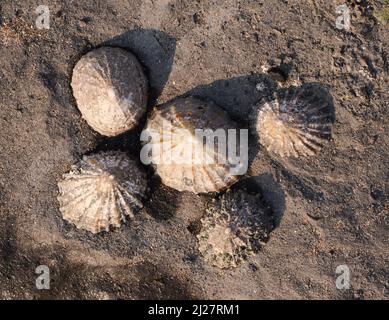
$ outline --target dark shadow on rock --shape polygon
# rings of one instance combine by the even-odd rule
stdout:
[[[139,286],[134,290],[139,299],[169,299],[167,300],[175,299],[196,299],[196,298],[188,286],[189,279],[186,280],[180,279],[175,275],[166,272],[166,268],[152,264],[148,262],[135,266],[139,275]]]
[[[165,103],[164,105],[168,105],[180,98],[184,98],[192,96],[206,102],[210,102],[210,105],[215,104],[225,110],[231,118],[237,122],[237,129],[248,129],[248,168],[257,154],[259,149],[258,139],[252,133],[249,129],[250,125],[250,117],[253,107],[259,105],[262,101],[271,100],[278,85],[268,76],[264,74],[253,74],[245,76],[240,76],[235,78],[218,80],[210,84],[199,86],[172,100]],[[209,128],[195,128],[198,129],[211,129]],[[210,128],[214,130],[215,128]]]
[[[43,245],[36,248],[19,248],[18,253],[10,262],[6,271],[0,264],[0,274],[2,281],[2,290],[9,291],[17,298],[42,299],[78,299],[82,300],[89,299],[196,299],[190,288],[186,277],[174,274],[166,268],[149,262],[144,262],[133,267],[126,267],[125,265],[113,266],[109,264],[89,264],[69,258],[68,248],[57,245]],[[35,273],[35,268],[40,265],[48,265],[50,272],[50,290],[40,290],[35,287],[35,280],[40,275]]]
[[[200,218],[192,221],[188,224],[187,229],[189,232],[195,236],[199,234],[201,231],[201,220]]]
[[[122,47],[134,53],[146,69],[147,74],[149,81],[150,87],[149,106],[153,106],[164,87],[169,77],[172,68],[176,47],[176,39],[173,37],[161,31],[153,29],[133,29],[135,30],[128,31],[105,42],[102,45]]]
[[[264,200],[272,209],[274,214],[275,222],[275,226],[278,227],[283,217],[285,209],[285,194],[280,184],[277,183],[273,176],[269,173],[265,173],[256,177],[252,177],[250,182],[251,184],[251,188],[259,187],[263,196]]]
[[[149,90],[148,109],[152,108],[155,104],[158,97],[162,91],[169,77],[172,68],[176,47],[176,39],[162,31],[151,29],[135,29],[126,32],[107,41],[101,44],[101,46],[116,46],[126,49],[135,54],[145,69],[149,82]],[[164,220],[174,216],[176,204],[179,199],[178,192],[172,191],[153,178],[153,170],[150,166],[146,168],[149,176],[149,189],[153,192],[148,192],[145,202],[146,209],[148,213],[157,219]],[[93,153],[101,151],[118,150],[126,152],[139,162],[139,157],[142,146],[140,139],[141,132],[145,126],[147,114],[145,114],[136,128],[115,137],[109,137],[97,136],[97,146],[93,151]],[[154,203],[158,204],[156,207]],[[151,196],[152,198],[146,199]]]
[[[193,299],[195,298],[188,288],[187,284],[161,267],[147,262],[145,262],[132,268],[126,268],[122,266],[112,268],[101,266],[96,267],[70,261],[64,256],[62,257],[54,257],[58,263],[54,267],[51,280],[52,290],[41,290],[39,299],[48,299],[52,298],[61,299],[155,299]]]
[[[254,73],[250,75],[236,77],[229,79],[223,79],[215,81],[211,84],[198,86],[188,92],[183,96],[188,96],[190,95],[201,98],[205,100],[211,100],[227,111],[234,119],[244,124],[248,124],[249,119],[253,106],[258,105],[261,101],[271,99],[277,87],[276,82],[267,75]]]
[[[293,86],[287,88],[283,88],[277,91],[276,95],[279,100],[283,100],[287,95],[292,96],[290,95],[294,94],[298,95],[300,100],[310,106],[315,107],[320,106],[320,113],[328,116],[323,121],[335,122],[335,113],[334,100],[328,88],[322,84],[315,82],[311,83],[306,83],[299,87]]]
[[[285,181],[285,183],[288,188],[288,193],[292,196],[298,196],[298,192],[305,198],[311,201],[323,202],[325,199],[324,193],[320,191],[316,192],[315,189],[315,184],[311,181],[304,177],[300,177],[294,174],[289,171],[281,164],[275,161],[272,161],[272,166],[278,169],[281,175]]]
[[[100,152],[104,152],[108,151],[119,150],[128,153],[135,159],[139,162],[139,157],[140,151],[142,147],[140,139],[141,130],[144,128],[136,128],[134,131],[126,132],[114,137],[106,137],[100,136],[96,138],[98,142],[97,146],[93,151],[93,153]]]
[[[8,211],[0,210],[1,217],[0,218],[1,233],[0,236],[0,265],[3,265],[5,268],[9,262],[14,258],[17,252],[16,225],[16,220],[14,216],[9,214]]]
[[[233,78],[216,80],[210,84],[199,86],[185,93],[182,97],[193,96],[206,101],[212,101],[225,110],[230,115],[233,120],[237,121],[240,129],[250,129],[250,123],[253,112],[253,108],[259,106],[265,101],[272,100],[277,87],[277,83],[269,75],[265,74],[252,73],[252,74]],[[256,156],[260,148],[257,137],[253,134],[252,130],[249,130],[248,139],[248,168]]]
[[[250,194],[256,195],[259,194],[261,195],[261,199],[265,207],[270,208],[273,222],[274,224],[274,228],[278,227],[282,219],[285,209],[285,197],[284,192],[280,185],[276,182],[271,174],[268,173],[258,176],[251,177],[241,180],[233,186],[232,191],[237,190],[244,190]]]
[[[149,192],[148,198],[144,205],[146,212],[157,220],[167,220],[172,218],[175,214],[179,203],[182,196],[180,192],[162,184],[161,180],[157,175],[153,175],[149,182]]]
[[[293,63],[281,63],[280,65],[271,67],[267,72],[271,78],[277,81],[282,82],[286,82],[288,79],[291,72],[293,68]]]

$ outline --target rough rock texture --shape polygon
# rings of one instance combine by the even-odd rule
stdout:
[[[74,68],[71,82],[71,86],[79,109],[83,117],[92,128],[101,134],[107,136],[116,136],[137,126],[140,120],[146,111],[148,86],[147,79],[143,72],[142,67],[135,56],[124,49],[112,47],[102,47],[90,51],[79,60]]]
[[[274,228],[273,221],[274,218],[271,212],[262,201],[261,193],[251,194],[243,190],[229,191],[207,208],[205,216],[201,220],[201,231],[197,236],[199,243],[199,250],[205,260],[212,265],[224,269],[236,267],[250,255],[258,252],[261,247],[261,243],[268,239],[270,231]]]
[[[379,1],[369,1],[376,9],[372,11],[360,5],[351,6],[351,30],[336,29],[336,7],[346,1],[318,0],[274,0],[260,1],[242,0],[182,1],[178,0],[92,1],[51,0],[47,2],[51,13],[50,30],[35,29],[36,8],[41,2],[1,0],[0,9],[0,297],[5,298],[238,298],[389,299],[388,217],[389,119],[388,109],[389,41],[388,25],[379,24],[374,17],[376,11],[383,8]],[[315,82],[330,89],[335,104],[336,118],[333,128],[333,139],[316,156],[280,161],[272,159],[263,149],[250,151],[254,159],[247,177],[258,182],[279,220],[268,242],[259,253],[237,268],[225,271],[209,266],[199,256],[195,232],[197,223],[204,213],[205,197],[169,189],[152,178],[150,201],[145,202],[141,220],[136,219],[113,232],[94,235],[77,229],[63,220],[57,204],[57,182],[82,155],[90,152],[121,149],[138,157],[140,148],[138,131],[113,139],[103,140],[81,118],[69,86],[73,67],[82,55],[101,45],[121,46],[135,53],[146,69],[150,81],[151,99],[161,104],[182,94],[190,93],[213,100],[237,119],[247,120],[248,110],[263,97],[271,96],[277,84],[273,77],[293,84]],[[50,267],[52,280],[51,290],[36,290],[34,269],[43,263]],[[337,266],[345,264],[350,268],[350,290],[337,290],[335,283]]]

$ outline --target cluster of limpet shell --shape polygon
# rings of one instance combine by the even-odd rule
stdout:
[[[331,137],[332,119],[332,106],[330,100],[319,95],[315,88],[310,88],[306,87],[296,88],[292,87],[282,93],[275,99],[265,103],[254,111],[254,121],[253,126],[258,136],[260,143],[270,152],[278,155],[282,157],[288,157],[311,156],[316,154]]]
[[[123,152],[103,152],[96,154],[85,156],[66,173],[58,184],[59,191],[58,200],[63,218],[72,223],[78,228],[87,230],[93,233],[110,230],[111,227],[118,227],[127,218],[133,218],[135,213],[143,206],[141,202],[147,186],[146,176],[140,167]],[[139,121],[146,112],[148,83],[142,67],[134,55],[126,50],[115,47],[100,47],[85,54],[74,67],[71,84],[78,107],[83,117],[92,128],[101,134],[107,136],[116,136],[137,126]]]
[[[72,223],[78,228],[87,230],[93,233],[97,233],[103,231],[109,231],[110,227],[119,227],[126,218],[132,219],[135,213],[143,206],[141,202],[147,187],[146,176],[134,160],[129,159],[127,155],[121,152],[104,152],[96,154],[85,156],[77,164],[72,166],[71,171],[63,175],[62,180],[58,183],[59,191],[58,199],[60,206],[60,210],[64,219]]]
[[[239,190],[234,192],[227,192],[207,208],[206,214],[201,220],[201,231],[197,236],[199,245],[198,248],[205,261],[212,265],[223,269],[236,267],[250,255],[258,252],[262,242],[267,240],[270,232],[274,227],[273,217],[270,209],[264,205],[260,194],[252,194],[243,190]]]
[[[249,256],[258,252],[274,227],[274,217],[270,208],[265,205],[259,192],[253,193],[243,189],[232,191],[228,188],[239,180],[233,169],[236,165],[230,162],[223,149],[227,145],[220,145],[218,137],[216,145],[207,145],[205,137],[196,135],[197,129],[214,131],[221,130],[238,129],[237,125],[222,108],[213,103],[192,97],[176,99],[154,109],[148,118],[144,132],[151,137],[151,141],[143,141],[149,148],[151,160],[154,170],[164,184],[179,191],[186,191],[198,194],[228,190],[209,205],[201,221],[201,227],[197,236],[199,252],[210,265],[224,269],[236,267]],[[112,151],[86,155],[67,172],[58,183],[59,191],[58,200],[63,218],[79,228],[95,233],[117,228],[127,219],[131,219],[143,206],[142,202],[147,188],[146,175],[138,164],[124,153]],[[116,136],[136,127],[146,111],[148,83],[141,65],[133,54],[121,48],[102,47],[85,54],[75,66],[71,84],[78,107],[83,117],[94,130],[105,136]],[[305,87],[297,88],[292,87],[278,94],[276,99],[255,107],[252,118],[252,126],[261,144],[270,152],[283,157],[313,156],[330,139],[333,118],[331,100],[323,98],[314,88]],[[239,157],[240,137],[236,137],[236,156]],[[202,158],[197,157],[197,150],[201,150]]]

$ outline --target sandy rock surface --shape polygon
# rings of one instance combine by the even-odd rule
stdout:
[[[345,1],[277,0],[258,1],[244,0],[182,1],[178,0],[90,1],[47,1],[50,11],[50,29],[38,29],[35,25],[37,0],[20,1],[1,0],[0,8],[0,298],[89,298],[93,299],[192,298],[256,299],[260,298],[389,299],[389,188],[388,184],[389,172],[389,25],[376,18],[376,13],[383,8],[383,1],[346,1],[351,10],[351,27],[349,31],[336,28],[336,7]],[[136,130],[115,138],[104,138],[92,130],[80,116],[70,86],[72,69],[81,56],[92,49],[103,45],[120,46],[133,52],[145,68],[150,84],[149,111],[155,105],[189,94],[212,100],[226,110],[235,121],[245,125],[252,105],[271,95],[277,87],[315,83],[329,90],[333,98],[336,117],[333,128],[333,138],[315,157],[292,159],[273,158],[261,148],[250,148],[251,166],[244,179],[258,184],[277,218],[277,226],[260,252],[235,270],[221,270],[207,265],[197,251],[195,227],[212,195],[196,195],[167,188],[149,171],[149,194],[143,210],[137,218],[112,232],[95,235],[77,229],[62,219],[57,202],[57,182],[83,154],[107,150],[122,150],[136,157],[140,149],[139,135],[146,118]],[[46,264],[51,270],[51,290],[38,290],[35,286],[35,267]],[[335,270],[341,264],[350,268],[351,289],[337,290]]]

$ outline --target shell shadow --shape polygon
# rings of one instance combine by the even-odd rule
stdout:
[[[0,270],[3,268],[8,268],[10,264],[17,254],[18,247],[16,241],[16,218],[8,213],[9,212],[4,210],[4,212],[0,211],[1,216],[0,217],[0,224],[2,231],[0,235]]]
[[[236,121],[241,129],[250,129],[250,119],[254,106],[258,106],[263,101],[272,100],[277,89],[277,83],[273,78],[266,74],[258,73],[252,73],[252,74],[226,79],[217,80],[209,84],[196,87],[185,93],[181,97],[193,96],[206,101],[211,101],[221,107],[230,115],[232,119]],[[249,130],[248,139],[248,169],[261,148],[260,147],[258,140],[251,130]]]
[[[158,265],[149,262],[145,262],[136,266],[136,271],[139,276],[139,286],[134,290],[138,299],[171,300],[184,299],[189,300],[198,298],[195,293],[191,292],[189,279],[180,279],[177,274],[173,274],[166,270],[166,266]]]
[[[285,201],[285,193],[280,184],[274,179],[273,175],[269,173],[265,173],[255,177],[251,177],[252,181],[251,180],[252,187],[259,187],[262,193],[264,200],[272,209],[274,216],[275,227],[279,226],[281,222],[286,208]]]
[[[279,89],[276,94],[279,100],[283,99],[292,92],[295,94],[299,95],[301,99],[313,106],[318,105],[323,106],[323,108],[320,108],[320,113],[328,115],[329,121],[333,124],[336,119],[335,113],[334,100],[328,88],[322,84],[316,82],[306,83],[299,87],[293,86],[286,88]]]
[[[231,117],[243,124],[248,125],[249,119],[253,106],[258,104],[265,99],[271,99],[277,88],[277,84],[269,75],[254,73],[253,74],[226,79],[217,80],[207,85],[198,86],[184,94],[183,96],[188,96],[190,95],[201,98],[205,100],[211,100],[224,109],[231,115]]]
[[[199,86],[187,92],[182,96],[193,96],[207,100],[211,100],[228,112],[234,120],[238,121],[243,128],[252,128],[254,118],[257,113],[253,109],[261,107],[264,102],[274,100],[275,98],[282,99],[286,95],[292,91],[301,94],[301,97],[312,105],[321,105],[320,112],[328,115],[328,121],[334,123],[336,119],[335,113],[334,100],[329,90],[325,85],[315,82],[303,84],[299,87],[292,86],[285,88],[279,88],[277,83],[269,72],[266,74],[254,73],[249,75],[226,79],[217,80],[210,84]],[[248,158],[248,165],[249,167],[261,149],[258,137],[255,130],[249,130],[249,138],[248,145],[249,149]]]
[[[248,75],[236,77],[229,79],[223,79],[217,80],[209,84],[196,87],[185,93],[163,104],[167,105],[180,98],[185,98],[191,96],[207,102],[211,102],[225,110],[232,119],[236,121],[239,129],[245,129],[249,129],[250,125],[249,119],[252,112],[253,107],[261,103],[260,101],[272,99],[277,88],[277,82],[268,75],[256,73]],[[252,162],[258,153],[260,147],[257,138],[248,130],[248,143],[247,168],[249,168]]]
[[[335,113],[334,100],[330,92],[326,86],[319,83],[313,82],[311,83],[306,83],[300,86],[291,86],[277,90],[275,94],[276,99],[272,101],[267,101],[255,110],[252,115],[252,124],[255,125],[253,132],[262,143],[267,151],[275,158],[278,156],[288,158],[287,161],[293,161],[300,156],[303,159],[308,156],[314,156],[332,138],[332,128],[335,121]],[[261,110],[265,105],[267,109],[263,113]],[[280,123],[283,130],[276,129]]]
[[[125,32],[102,43],[101,46],[117,46],[128,50],[135,54],[145,69],[149,82],[149,90],[148,109],[151,109],[156,103],[159,96],[163,90],[171,71],[176,49],[176,39],[163,31],[152,29],[143,29],[139,28]],[[156,219],[165,220],[174,217],[176,205],[180,198],[178,194],[170,190],[165,190],[158,179],[154,178],[152,168],[148,167],[146,168],[149,178],[149,191],[144,205],[147,212]],[[139,156],[142,145],[140,139],[140,135],[146,123],[146,114],[141,120],[136,128],[130,131],[115,137],[98,137],[98,143],[93,152],[112,150],[120,150],[128,153],[139,161]]]
[[[140,29],[130,30],[103,43],[102,45],[113,46],[118,46],[127,49],[135,54],[145,68],[149,81],[150,88],[149,97],[149,107],[154,105],[158,97],[162,91],[169,77],[171,71],[176,49],[176,39],[164,32],[153,29]]]
[[[251,194],[257,194],[259,193],[264,204],[271,209],[271,214],[273,222],[274,229],[277,228],[282,220],[286,206],[285,203],[285,194],[280,184],[276,182],[272,174],[267,173],[255,176],[243,179],[233,186],[231,190],[234,192],[234,190],[244,190]]]
[[[162,183],[160,179],[157,175],[151,177],[149,184],[149,190],[147,200],[144,204],[144,208],[147,213],[148,214],[158,221],[168,220],[174,217],[178,208],[178,204],[182,198],[182,194],[178,191],[164,185]]]

